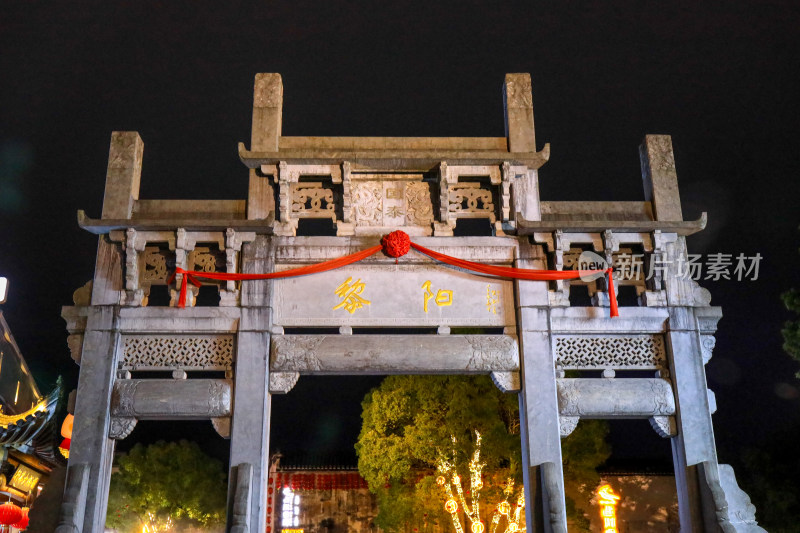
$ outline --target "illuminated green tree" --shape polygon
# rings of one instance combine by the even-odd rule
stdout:
[[[136,445],[126,454],[119,457],[116,462],[118,469],[111,478],[106,526],[124,533],[141,531],[146,524],[149,531],[168,531],[171,524],[177,524],[210,526],[224,521],[227,485],[221,463],[205,454],[195,442],[182,441],[168,443],[161,441],[148,446]]]
[[[508,479],[513,480],[517,488],[521,487],[522,473],[517,395],[501,393],[487,376],[391,376],[366,396],[362,404],[362,428],[356,448],[360,472],[377,498],[379,511],[375,524],[387,531],[399,531],[411,526],[422,533],[433,524],[446,525],[452,520],[444,508],[442,490],[435,480],[440,474],[435,471],[444,457],[455,465],[468,491],[469,465],[475,450],[475,430],[481,434],[481,460],[484,474],[481,515],[488,528],[495,506],[505,499],[504,492]],[[592,421],[581,423],[570,438],[565,440],[565,478],[583,483],[599,480],[594,468],[605,461],[611,451],[603,440],[608,430],[605,424]],[[570,448],[567,444],[570,440],[577,443]]]

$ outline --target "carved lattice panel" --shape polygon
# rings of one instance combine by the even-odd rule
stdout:
[[[330,218],[336,221],[334,193],[332,189],[327,188],[320,182],[302,182],[291,185],[291,211],[293,218]]]
[[[564,369],[574,369],[585,370],[598,369],[641,370],[666,368],[666,355],[664,341],[662,335],[629,335],[587,336],[566,335],[555,337],[555,355],[556,365]]]
[[[131,370],[161,370],[172,369],[195,370],[227,370],[232,367],[233,361],[234,340],[232,335],[210,335],[198,336],[176,335],[131,335],[123,337],[123,355],[121,368]]]
[[[140,285],[166,285],[170,275],[175,266],[175,253],[166,248],[156,245],[150,245],[145,247],[139,258]]]
[[[486,217],[492,222],[496,221],[495,212],[495,206],[493,198],[493,194],[491,190],[482,188],[481,183],[473,182],[460,182],[449,185],[448,192],[449,209],[450,214],[458,218],[481,218]]]

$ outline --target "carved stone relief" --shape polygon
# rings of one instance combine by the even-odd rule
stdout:
[[[295,386],[300,376],[299,372],[271,372],[269,378],[269,392],[275,394],[287,394]]]
[[[112,392],[111,409],[112,416],[142,419],[153,419],[157,420],[211,418],[231,415],[231,382],[227,380],[204,379],[182,380],[158,379],[117,379]]]
[[[121,363],[121,368],[138,370],[153,369],[178,368],[192,370],[226,370],[232,368],[234,341],[233,335],[220,335],[191,336],[183,335],[123,335],[123,353]]]
[[[356,225],[371,226],[378,226],[382,225],[382,212],[383,208],[382,195],[382,188],[379,182],[368,182],[355,183],[352,188],[352,197],[354,213],[354,221]]]
[[[467,217],[488,218],[492,222],[496,221],[492,190],[482,188],[480,183],[474,182],[466,182],[453,184],[449,186],[448,194],[449,212],[458,218]]]
[[[663,379],[603,379],[559,378],[557,382],[559,413],[563,416],[574,416],[592,418],[645,418],[655,416],[669,416],[675,414],[675,402],[670,381]]]
[[[298,335],[294,336],[277,336],[273,337],[271,352],[271,360],[273,366],[282,370],[321,370],[321,364],[315,353],[316,349],[324,339],[324,336],[309,336]]]
[[[332,189],[326,187],[320,182],[302,182],[291,185],[291,213],[293,218],[330,218],[336,220],[334,197],[334,193]]]
[[[660,436],[663,438],[670,438],[677,435],[677,425],[674,416],[655,416],[648,419],[651,426],[656,432]]]
[[[581,417],[572,416],[559,416],[559,430],[561,438],[565,438],[571,434],[577,426],[577,425]]]
[[[666,369],[666,355],[663,336],[659,335],[593,336],[567,335],[560,335],[555,337],[555,353],[556,365],[566,369]]]
[[[82,334],[72,334],[68,335],[67,340],[68,347],[70,351],[71,358],[76,362],[76,364],[80,365],[84,335]]]
[[[476,369],[495,368],[503,368],[513,363],[513,355],[516,345],[513,338],[506,336],[499,336],[471,335],[465,337],[471,346],[473,352],[467,366],[468,370]]]
[[[137,423],[137,419],[130,417],[121,417],[114,416],[110,417],[109,438],[117,440],[121,440],[127,437],[134,429]]]
[[[713,354],[713,350],[717,341],[713,335],[701,335],[701,349],[703,361],[704,365],[708,363],[711,359]]]
[[[498,389],[505,393],[518,392],[521,388],[521,381],[519,372],[492,372],[490,376],[493,382]]]
[[[411,341],[404,335],[273,335],[271,340],[270,361],[270,375],[302,373],[358,373],[366,369],[375,372],[398,374],[423,371],[433,373],[496,373],[500,388],[518,386],[515,382],[515,375],[519,370],[518,347],[516,338],[510,335],[418,335]],[[271,383],[271,387],[285,387],[293,381],[294,377],[282,376]]]
[[[405,191],[406,217],[408,225],[424,226],[432,223],[434,218],[429,187],[427,183],[415,182],[411,182],[406,185]]]

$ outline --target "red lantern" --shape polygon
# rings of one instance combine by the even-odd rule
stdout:
[[[0,524],[7,525],[11,525],[16,523],[22,519],[23,515],[23,511],[18,506],[11,502],[8,502],[0,505]]]
[[[25,530],[29,524],[29,518],[28,514],[29,510],[29,507],[23,507],[21,510],[22,514],[22,518],[11,526],[21,531]]]

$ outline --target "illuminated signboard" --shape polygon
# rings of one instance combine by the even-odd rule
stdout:
[[[16,471],[8,484],[12,487],[17,489],[25,493],[30,493],[36,486],[41,476],[35,471],[21,464]]]
[[[603,521],[603,533],[618,533],[616,514],[616,505],[620,499],[619,495],[613,494],[612,488],[607,484],[600,487],[597,491],[599,498],[599,504],[601,507],[601,517]]]
[[[296,528],[292,529],[282,529],[282,533],[304,533],[304,529],[300,528]]]

